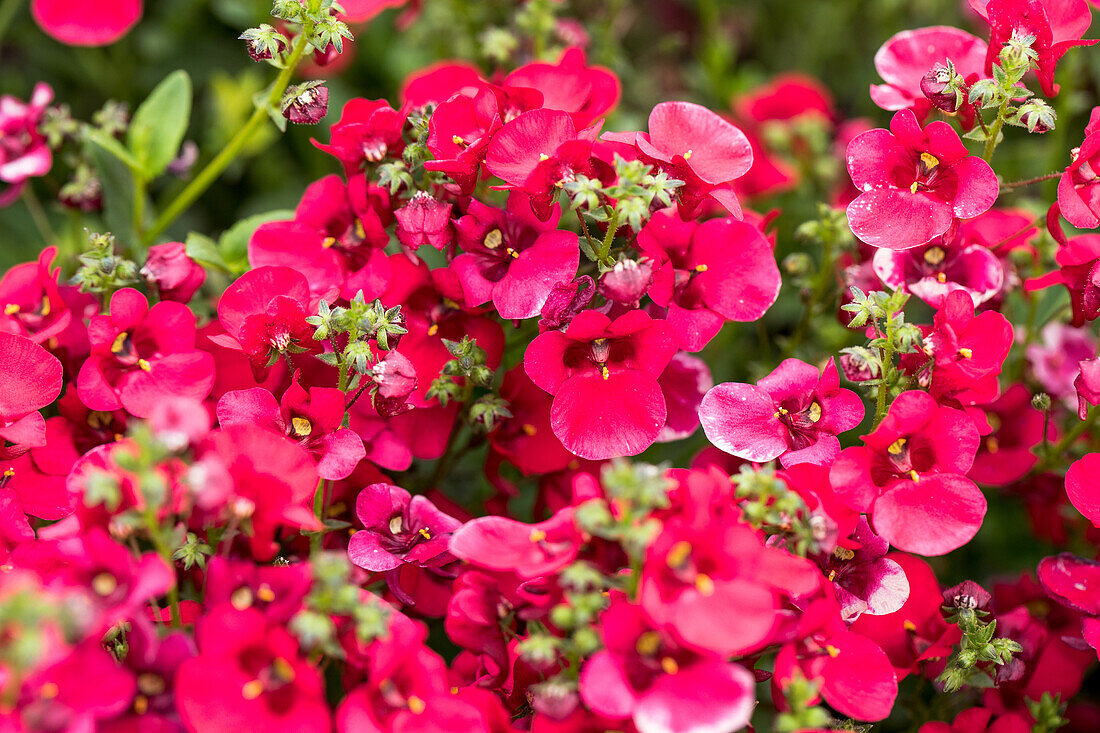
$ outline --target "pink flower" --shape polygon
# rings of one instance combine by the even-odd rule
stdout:
[[[215,556],[209,560],[203,584],[204,603],[207,608],[215,608],[224,604],[232,605],[236,610],[255,609],[261,612],[268,621],[278,624],[287,623],[300,610],[312,584],[312,574],[309,564],[304,562],[275,566],[257,565],[249,560],[232,560]]]
[[[435,159],[424,163],[424,169],[446,173],[455,183],[462,194],[467,195],[472,192],[478,181],[481,165],[485,158],[490,141],[503,124],[500,116],[498,96],[493,88],[487,86],[479,89],[474,97],[458,94],[439,105],[430,118],[427,145]]]
[[[805,462],[827,465],[840,453],[840,445],[836,435],[859,425],[863,418],[863,405],[857,394],[839,386],[839,375],[834,361],[830,359],[820,376],[815,367],[795,359],[787,359],[756,385],[735,383],[720,384],[709,391],[700,406],[700,419],[708,439],[719,448],[738,457],[757,462],[764,462],[779,458],[784,466]]]
[[[1091,11],[1086,0],[969,0],[970,6],[991,25],[991,37],[986,58],[986,71],[990,72],[992,66],[997,60],[1002,46],[1014,36],[1032,36],[1036,39],[1032,47],[1039,55],[1034,62],[1037,67],[1036,73],[1045,96],[1050,97],[1057,95],[1058,87],[1054,82],[1055,67],[1062,56],[1072,47],[1094,45],[1097,40],[1080,40],[1091,24]]]
[[[817,558],[817,562],[833,585],[834,594],[839,605],[842,620],[849,623],[864,614],[878,616],[892,614],[903,607],[911,593],[904,569],[892,559],[885,557],[889,549],[888,543],[871,529],[865,517],[861,515],[848,543],[836,547],[832,553]]]
[[[982,438],[973,466],[967,475],[978,483],[994,485],[1008,485],[1025,476],[1039,459],[1030,449],[1042,441],[1044,420],[1043,413],[1031,406],[1031,394],[1023,384],[1014,384],[999,399],[983,408],[992,431]],[[1055,438],[1053,428],[1050,437]]]
[[[640,159],[668,173],[669,177],[684,181],[685,185],[677,190],[679,201],[678,211],[685,221],[695,217],[706,199],[716,201],[738,219],[742,219],[742,209],[730,185],[749,171],[753,163],[752,146],[742,131],[706,107],[686,102],[661,102],[652,109],[648,122],[649,132],[607,133],[602,139],[634,145],[637,149]]]
[[[999,392],[997,377],[1012,346],[1014,336],[1012,326],[1004,316],[992,310],[975,315],[972,299],[964,292],[956,291],[948,295],[934,317],[932,332],[925,337],[925,351],[933,357],[931,393],[937,399],[951,398],[965,404],[985,403],[994,400]]]
[[[874,253],[873,266],[875,273],[885,285],[893,289],[904,289],[935,308],[941,307],[948,295],[956,291],[963,291],[971,297],[975,306],[982,304],[1000,293],[1004,283],[1004,267],[994,252],[979,244],[968,244],[952,236],[948,235],[907,250],[879,249]]]
[[[1071,327],[1053,320],[1041,329],[1039,342],[1027,344],[1026,355],[1035,377],[1046,393],[1057,399],[1072,398],[1074,394],[1074,382],[1079,372],[1079,363],[1089,359],[1097,354],[1097,340],[1085,329]]]
[[[572,180],[579,174],[596,177],[592,161],[592,146],[598,134],[598,125],[578,131],[569,113],[548,109],[537,109],[522,113],[507,124],[493,136],[485,161],[486,170],[506,182],[506,188],[521,190],[529,196],[532,209],[540,220],[545,221],[550,218],[553,205],[563,181]]]
[[[291,268],[263,266],[247,272],[226,288],[218,303],[218,318],[226,334],[211,337],[212,341],[223,347],[242,350],[248,358],[257,381],[265,377],[269,368],[282,354],[320,349],[312,337],[314,330],[304,319],[314,312],[316,300],[311,294],[309,283],[304,275]]]
[[[9,185],[0,194],[0,207],[8,205],[19,196],[28,178],[45,175],[52,166],[52,154],[46,140],[39,131],[38,127],[46,108],[53,98],[53,91],[47,84],[39,83],[35,87],[30,103],[25,103],[9,95],[0,96],[0,181]],[[40,0],[35,6],[43,4]]]
[[[406,563],[413,563],[423,566],[442,566],[453,559],[446,551],[453,532],[462,526],[460,522],[441,511],[424,496],[410,496],[408,491],[390,484],[372,484],[359,493],[356,503],[356,514],[365,528],[353,535],[348,547],[349,558],[357,565],[373,572],[393,571]]]
[[[995,173],[983,159],[970,154],[952,127],[938,120],[921,129],[912,110],[905,109],[895,114],[888,129],[875,129],[859,134],[849,145],[846,153],[849,173],[860,195],[848,205],[847,212],[851,229],[859,239],[874,246],[900,250],[915,247],[947,232],[955,220],[976,217],[991,208],[997,197],[999,186]]]
[[[30,448],[46,445],[46,422],[39,410],[54,402],[61,393],[62,381],[62,366],[56,357],[29,339],[23,337],[0,332],[0,373],[4,374],[0,391],[0,459],[9,459],[25,453]]]
[[[329,175],[307,186],[292,220],[268,222],[257,228],[248,244],[248,259],[252,267],[292,267],[307,278],[312,296],[327,299],[337,294],[346,299],[352,299],[360,289],[369,301],[382,293],[388,285],[391,271],[383,248],[390,241],[386,228],[393,222],[389,195],[379,187],[368,183],[364,175],[352,176],[346,185],[338,176]]]
[[[885,83],[870,85],[871,100],[882,109],[893,111],[912,108],[918,120],[925,121],[935,108],[922,91],[921,81],[935,65],[950,61],[959,75],[970,85],[984,75],[987,44],[979,38],[959,29],[947,26],[935,26],[899,32],[888,39],[876,53],[874,61],[876,70]],[[974,122],[973,107],[964,99],[960,111],[966,121],[965,127],[969,128]]]
[[[696,654],[680,647],[651,625],[641,609],[629,603],[622,593],[613,593],[610,605],[600,618],[605,648],[588,659],[580,672],[580,694],[586,705],[594,711],[613,718],[630,719],[640,733],[699,733],[740,729],[748,723],[754,704],[754,678],[750,672],[717,656]]]
[[[368,164],[376,164],[388,157],[399,156],[404,148],[402,135],[405,119],[404,115],[395,110],[384,100],[370,100],[355,97],[345,104],[339,121],[331,126],[330,143],[326,145],[313,141],[317,148],[334,156],[342,163],[346,177],[350,179]]]
[[[1077,510],[1096,526],[1100,527],[1100,453],[1090,453],[1070,465],[1065,477],[1065,485],[1066,493],[1070,501]]]
[[[72,731],[105,729],[107,722],[121,714],[130,706],[137,691],[134,675],[119,664],[111,654],[104,649],[99,639],[91,637],[62,654],[55,652],[56,660],[41,669],[37,669],[23,681],[20,709],[12,730],[49,729]]]
[[[1100,359],[1089,359],[1079,362],[1079,372],[1074,381],[1074,386],[1077,396],[1079,419],[1083,420],[1087,417],[1089,405],[1100,404]]]
[[[773,684],[781,689],[798,671],[806,678],[819,683],[820,695],[841,714],[861,720],[874,721],[885,719],[892,709],[898,691],[895,673],[886,655],[873,641],[849,630],[841,619],[836,602],[830,598],[818,601],[809,606],[799,621],[794,641],[783,646],[776,659]]]
[[[324,698],[323,680],[317,669],[299,655],[297,640],[282,627],[271,623],[257,610],[238,611],[230,606],[221,606],[201,619],[196,633],[199,644],[199,655],[184,662],[176,677],[176,699],[181,718],[190,730],[196,733],[212,733],[229,729],[246,730],[258,725],[270,730],[306,730],[326,733],[331,730],[330,714]]]
[[[657,440],[659,442],[671,442],[684,439],[693,435],[700,425],[699,409],[704,396],[714,385],[710,369],[703,359],[679,351],[674,357],[658,379],[665,398],[667,411],[667,421]]]
[[[155,404],[169,396],[179,396],[201,400],[209,394],[214,382],[214,362],[211,355],[195,347],[196,333],[195,316],[184,304],[163,300],[150,307],[142,294],[130,287],[116,291],[111,300],[109,315],[94,315],[87,328],[92,352],[81,368],[77,378],[77,393],[89,409],[109,411],[121,408],[138,417],[148,416]]]
[[[206,274],[205,270],[187,255],[185,245],[179,241],[150,246],[146,263],[141,270],[141,274],[149,284],[155,286],[160,299],[187,303],[205,280]]]
[[[538,62],[529,63],[514,70],[504,79],[503,86],[507,88],[529,88],[537,90],[542,94],[542,109],[565,111],[571,115],[576,126],[582,128],[590,125],[615,107],[621,94],[621,87],[618,79],[610,69],[598,66],[587,66],[584,52],[581,48],[572,47],[565,50],[557,64]]]
[[[648,293],[657,305],[668,308],[667,321],[677,334],[680,347],[689,351],[700,351],[716,335],[726,320],[747,322],[759,319],[778,298],[781,280],[770,243],[756,226],[732,218],[712,219],[700,224],[684,222],[669,212],[652,216],[638,235],[638,248],[654,261],[654,277]]]
[[[452,261],[451,267],[461,283],[467,306],[474,307],[491,300],[500,316],[506,319],[524,319],[539,315],[555,285],[571,281],[576,273],[580,257],[575,234],[555,229],[558,217],[552,214],[545,224],[531,215],[525,197],[513,191],[504,210],[489,207],[476,200],[471,201],[466,213],[455,225],[463,252]]]
[[[279,436],[259,425],[244,424],[224,427],[211,433],[206,442],[201,463],[209,475],[224,475],[230,483],[227,500],[234,512],[251,520],[250,545],[253,556],[263,561],[272,558],[278,548],[274,535],[281,526],[316,531],[324,528],[312,512],[311,503],[318,486],[318,475],[310,454],[296,442]]]
[[[47,247],[40,253],[37,262],[22,263],[9,269],[0,280],[0,331],[28,337],[37,343],[41,343],[64,332],[73,322],[73,312],[63,298],[58,282],[61,268],[50,268],[57,254],[57,247]],[[83,332],[83,322],[76,327]]]
[[[551,423],[555,434],[566,448],[579,457],[593,460],[639,453],[654,443],[665,423],[667,411],[658,379],[676,351],[672,330],[666,322],[652,319],[642,311],[635,309],[613,320],[596,311],[587,311],[576,317],[564,332],[552,331],[541,334],[528,346],[524,359],[525,370],[535,384],[555,396],[551,411]]]
[[[1037,571],[1038,579],[1048,596],[1063,606],[1082,614],[1081,631],[1083,640],[1100,655],[1100,617],[1100,563],[1068,553],[1062,553],[1054,557],[1046,557],[1039,564]]]
[[[309,450],[317,461],[317,472],[321,478],[331,480],[343,479],[350,475],[365,454],[362,440],[354,431],[340,426],[344,417],[345,397],[337,388],[311,387],[308,392],[299,384],[300,372],[295,374],[293,382],[278,402],[271,392],[259,387],[251,389],[227,392],[217,403],[217,419],[222,426],[254,424],[265,427],[287,436]]]
[[[141,19],[143,0],[95,0],[91,2],[80,0],[33,0],[31,7],[33,17],[45,32],[63,43],[76,46],[98,46],[111,44],[127,33]]]
[[[1025,282],[1026,290],[1038,290],[1057,285],[1064,285],[1069,292],[1072,311],[1071,325],[1078,328],[1100,315],[1100,235],[1088,234],[1072,238],[1059,247],[1054,256],[1060,269]]]
[[[1085,137],[1080,146],[1070,151],[1071,162],[1059,179],[1057,205],[1062,215],[1069,223],[1078,228],[1091,229],[1100,226],[1100,165],[1100,107],[1095,107],[1091,112],[1089,121],[1085,129]]]
[[[545,575],[553,575],[572,562],[577,556],[580,534],[575,525],[571,507],[556,512],[550,519],[531,525],[501,516],[486,516],[473,519],[454,531],[450,539],[449,550],[454,556],[480,568],[514,573],[521,578],[527,579]]]
[[[974,423],[965,412],[938,404],[925,392],[907,391],[897,397],[883,420],[873,432],[863,438],[865,446],[843,449],[830,471],[830,481],[838,497],[852,508],[868,514],[875,532],[899,549],[925,555],[940,555],[962,546],[971,539],[980,527],[986,510],[985,498],[975,484],[964,476],[972,465],[979,439]]]
[[[439,201],[430,194],[419,190],[406,204],[393,212],[397,221],[396,236],[401,243],[412,252],[424,244],[441,250],[453,241],[454,233],[450,218],[452,204]]]

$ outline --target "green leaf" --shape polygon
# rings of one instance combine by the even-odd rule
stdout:
[[[115,138],[99,129],[88,127],[86,131],[87,138],[111,154],[133,171],[141,171],[141,165],[121,143]]]
[[[188,234],[185,244],[185,251],[187,255],[201,265],[208,268],[217,268],[229,273],[229,267],[222,255],[217,243],[212,239],[204,235],[193,232]]]
[[[151,179],[161,174],[176,156],[183,141],[190,119],[192,99],[192,87],[190,79],[185,71],[179,70],[168,75],[136,110],[127,134],[127,145],[146,177]]]
[[[134,181],[129,168],[120,158],[89,135],[86,147],[97,170],[102,191],[104,222],[111,233],[126,247],[135,245],[137,241],[133,226]]]
[[[239,274],[248,269],[247,256],[247,245],[256,229],[261,225],[270,221],[289,220],[294,219],[294,210],[274,210],[245,218],[223,233],[219,239],[218,246],[228,269],[234,274]]]

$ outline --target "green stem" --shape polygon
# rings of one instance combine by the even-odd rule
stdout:
[[[141,240],[144,229],[145,219],[146,181],[144,176],[135,171],[133,174],[133,182],[134,186],[133,197],[133,229],[139,240]]]
[[[46,246],[52,245],[58,242],[58,237],[51,225],[44,209],[38,199],[29,185],[24,187],[22,194],[22,198],[31,216],[35,226],[39,234],[43,239]]]
[[[0,47],[2,47],[2,41],[10,25],[19,9],[23,3],[23,0],[0,0]]]
[[[1002,183],[1000,188],[1010,190],[1053,179],[1061,176],[1064,171],[1054,171],[1054,172],[1044,175],[1028,179],[1012,182]]]
[[[997,117],[990,127],[983,152],[983,158],[986,162],[990,161],[997,146],[1000,135],[1008,109],[1008,103],[1006,100],[999,109]]]
[[[266,105],[257,107],[250,118],[218,154],[184,189],[163,211],[142,238],[143,244],[148,245],[163,232],[209,188],[240,153],[252,137],[262,126],[268,115],[267,107],[273,107],[280,102],[295,70],[302,58],[313,30],[313,23],[308,21],[299,36],[284,67],[274,83]]]
[[[1086,419],[1079,422],[1071,428],[1051,450],[1047,451],[1045,456],[1035,466],[1031,473],[1040,473],[1055,466],[1059,462],[1066,451],[1088,430],[1092,427],[1100,416],[1100,410],[1090,409]]]
[[[318,521],[323,521],[325,493],[326,489],[326,481],[322,478],[318,484],[314,497],[313,508],[314,513]],[[310,544],[311,556],[318,554],[322,550],[324,536],[323,532],[318,531],[310,536]]]
[[[612,213],[608,224],[605,237],[598,253],[598,261],[605,262],[609,257],[612,244],[619,225],[619,214],[616,208]]]
[[[888,408],[888,395],[893,374],[894,340],[894,319],[892,313],[887,313],[886,320],[886,332],[885,337],[886,343],[882,348],[882,376],[877,390],[876,411],[874,425],[877,426],[885,416]]]

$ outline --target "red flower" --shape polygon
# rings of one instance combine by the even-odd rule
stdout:
[[[52,166],[52,154],[45,138],[39,131],[38,127],[47,106],[53,100],[53,91],[47,84],[39,83],[35,88],[29,105],[9,95],[0,96],[0,181],[9,185],[0,194],[0,207],[8,205],[19,196],[28,178],[45,175]],[[43,4],[40,0],[35,6]]]
[[[414,251],[425,244],[440,251],[454,240],[454,233],[450,218],[452,204],[439,201],[430,194],[419,190],[406,204],[393,212],[397,222],[396,235],[399,241],[410,251]]]
[[[476,518],[456,529],[450,539],[449,551],[456,557],[486,570],[511,572],[524,579],[555,574],[577,557],[580,533],[575,526],[571,507],[559,511],[546,521],[531,525],[501,516],[488,516]]]
[[[614,108],[621,94],[621,86],[618,79],[611,70],[598,66],[587,67],[584,50],[572,46],[564,51],[558,63],[532,62],[518,68],[506,76],[502,85],[507,88],[529,88],[537,90],[542,94],[542,109],[559,110],[569,113],[577,127],[582,128],[591,124]]]
[[[365,454],[362,440],[354,431],[340,426],[344,416],[345,395],[335,388],[311,387],[308,392],[299,384],[300,372],[295,374],[292,383],[278,402],[272,393],[260,387],[226,393],[217,403],[217,417],[221,425],[259,425],[287,436],[309,450],[317,461],[317,472],[322,479],[337,480],[349,477]]]
[[[480,167],[485,158],[490,141],[503,124],[500,116],[498,96],[493,88],[486,86],[479,89],[473,97],[458,94],[439,105],[430,118],[427,145],[435,159],[424,163],[425,170],[444,172],[453,180],[462,194],[467,195],[472,192],[479,178]]]
[[[184,662],[176,675],[177,707],[186,726],[196,733],[213,733],[229,729],[248,730],[258,726],[270,730],[298,730],[325,733],[331,730],[330,714],[324,698],[323,681],[315,666],[299,656],[297,641],[283,627],[272,624],[257,610],[238,611],[230,606],[220,606],[202,618],[198,625],[199,655]]]
[[[693,222],[684,222],[670,212],[655,215],[644,226],[638,236],[638,248],[654,261],[654,277],[648,293],[657,305],[668,308],[666,319],[678,336],[679,347],[689,351],[698,351],[706,346],[727,320],[747,322],[759,319],[777,299],[782,282],[771,246],[757,227],[730,217],[709,220],[700,225]]]
[[[979,38],[962,30],[947,26],[936,26],[899,32],[888,39],[877,52],[874,59],[875,67],[885,84],[871,84],[870,93],[872,101],[882,109],[893,111],[912,108],[918,120],[923,121],[933,112],[934,106],[922,91],[921,82],[927,73],[937,65],[950,61],[957,73],[970,85],[984,75],[987,44]],[[965,98],[959,111],[967,129],[974,124],[974,114],[972,107]]]
[[[730,185],[749,171],[753,163],[752,146],[742,131],[706,107],[686,102],[662,102],[654,107],[649,116],[649,132],[607,133],[602,139],[636,146],[641,160],[667,172],[671,178],[684,181],[684,186],[678,189],[680,215],[685,221],[695,217],[707,198],[716,201],[738,219],[742,219],[742,209]]]
[[[378,483],[368,486],[359,493],[356,503],[356,513],[364,529],[354,534],[348,546],[348,554],[353,563],[373,572],[394,571],[408,562],[427,567],[438,567],[453,560],[447,551],[452,534],[462,523],[441,511],[424,496],[411,496],[408,491],[394,485]]]
[[[291,267],[306,276],[313,296],[327,299],[337,294],[349,300],[361,289],[368,300],[375,298],[389,285],[390,270],[384,248],[390,239],[386,229],[393,221],[389,196],[382,188],[367,183],[365,175],[352,176],[346,185],[338,176],[331,175],[309,184],[291,220],[268,222],[257,228],[248,244],[248,259],[252,267]]]
[[[1095,107],[1091,113],[1089,121],[1085,129],[1085,137],[1080,146],[1070,151],[1071,163],[1059,179],[1057,205],[1063,217],[1075,227],[1089,229],[1100,226],[1100,165],[1100,107]]]
[[[904,570],[897,562],[885,556],[889,549],[888,543],[871,529],[865,517],[861,515],[847,542],[851,547],[840,545],[827,555],[819,555],[816,560],[833,585],[833,591],[840,608],[841,619],[849,623],[865,614],[875,616],[888,615],[902,609],[910,594],[909,584]]]
[[[1086,0],[969,0],[970,6],[991,24],[991,37],[986,58],[986,72],[990,72],[1000,53],[1002,46],[1013,37],[1033,36],[1035,40],[1032,47],[1038,54],[1036,74],[1046,97],[1057,95],[1058,87],[1054,82],[1055,66],[1069,48],[1096,44],[1097,40],[1080,40],[1091,24],[1091,11]]]
[[[1100,453],[1089,453],[1072,464],[1067,471],[1065,478],[1065,487],[1069,500],[1077,510],[1095,526],[1100,527]]]
[[[1060,270],[1026,281],[1025,286],[1027,290],[1038,290],[1057,285],[1064,285],[1069,292],[1072,311],[1071,326],[1080,327],[1100,315],[1100,235],[1089,234],[1071,238],[1056,251],[1055,257]]]
[[[953,128],[945,122],[932,122],[922,130],[912,110],[905,109],[894,115],[889,129],[870,130],[853,139],[847,150],[848,169],[854,184],[862,193],[846,208],[852,232],[867,244],[899,250],[917,246],[947,232],[955,220],[976,217],[991,208],[997,197],[999,185],[995,174],[984,160],[970,154]]]
[[[613,320],[596,311],[586,311],[575,318],[564,332],[550,331],[537,336],[526,349],[524,364],[527,373],[538,386],[555,396],[551,411],[551,422],[555,434],[566,448],[579,457],[593,460],[639,453],[654,442],[665,424],[667,409],[657,380],[676,351],[672,330],[666,322],[652,319],[642,311],[635,309]]]
[[[29,448],[46,445],[46,423],[39,410],[53,402],[60,395],[62,383],[62,364],[50,353],[27,338],[0,332],[0,374],[4,375],[0,389],[0,459],[8,459],[25,453]]]
[[[135,289],[125,288],[116,292],[111,300],[109,315],[94,315],[88,326],[91,354],[80,370],[77,380],[77,392],[82,402],[91,409],[109,411],[121,408],[138,417],[147,417],[158,402],[172,395],[201,400],[209,394],[214,382],[214,361],[211,355],[195,347],[196,331],[194,314],[183,304],[167,301],[158,302],[150,308],[145,297]]]
[[[721,730],[738,730],[748,723],[755,702],[753,675],[742,667],[713,655],[700,655],[684,649],[653,627],[639,607],[630,604],[622,593],[615,593],[601,619],[605,648],[588,659],[580,672],[580,694],[586,705],[595,712],[614,718],[630,718],[639,733],[702,733]]]
[[[404,115],[395,110],[384,100],[371,100],[356,98],[347,102],[342,110],[341,117],[331,128],[330,143],[326,145],[313,141],[317,148],[334,156],[342,163],[346,176],[350,179],[366,165],[376,164],[388,157],[399,156],[404,147],[402,135],[405,119]]]
[[[128,32],[141,18],[143,0],[33,0],[31,7],[33,17],[46,33],[64,43],[77,46],[100,46],[115,42]]]
[[[975,484],[964,476],[972,464],[979,440],[973,421],[963,411],[939,405],[926,392],[908,391],[898,396],[877,428],[863,439],[865,446],[843,449],[830,471],[830,481],[838,497],[852,508],[868,514],[875,532],[900,549],[926,555],[940,555],[962,546],[972,538],[981,525],[986,509],[985,498]]]
[[[9,269],[0,280],[0,304],[2,311],[0,318],[0,331],[25,336],[39,344],[64,332],[73,322],[73,313],[63,298],[61,289],[58,284],[61,268],[50,269],[57,254],[57,247],[47,247],[40,253],[37,261],[19,264]],[[83,323],[79,323],[76,329],[83,331]]]
[[[1062,553],[1057,556],[1043,558],[1037,569],[1038,579],[1046,593],[1059,604],[1082,614],[1081,631],[1083,640],[1100,655],[1100,617],[1100,563],[1068,553]]]
[[[524,196],[514,191],[509,197],[506,210],[492,208],[472,199],[465,215],[456,222],[459,243],[464,251],[452,261],[451,268],[461,283],[467,306],[474,307],[491,300],[499,315],[506,319],[524,319],[539,315],[555,284],[570,282],[576,273],[580,257],[576,234],[555,229],[559,215],[555,210],[545,224],[532,215]]]
[[[967,292],[976,307],[1000,293],[1004,283],[1005,269],[998,257],[988,248],[979,244],[968,244],[959,237],[952,237],[949,229],[949,233],[926,244],[900,251],[886,248],[876,250],[873,260],[874,271],[883,283],[892,289],[904,289],[935,308],[941,308],[949,294],[958,291]]]
[[[218,318],[226,334],[209,337],[218,345],[243,351],[248,358],[257,382],[266,376],[267,370],[283,353],[292,353],[297,349],[305,351],[319,348],[312,338],[314,330],[304,319],[313,313],[316,301],[311,295],[308,281],[302,274],[288,267],[265,267],[248,271],[225,289],[218,303]]]
[[[757,384],[723,383],[711,389],[703,399],[699,412],[704,431],[714,445],[735,456],[757,462],[764,462],[779,458],[784,466],[805,462],[827,465],[841,452],[837,434],[855,427],[862,421],[864,412],[861,400],[855,393],[839,387],[839,375],[834,361],[830,359],[822,374],[813,366],[794,359],[786,359],[769,375],[759,380]]]
[[[934,317],[933,328],[925,340],[925,351],[933,357],[931,393],[938,400],[951,398],[965,405],[989,402],[996,398],[999,392],[997,377],[1012,346],[1014,336],[1012,326],[1004,316],[995,311],[985,311],[975,316],[972,298],[964,292],[956,291],[949,294]]]
[[[983,407],[993,432],[982,438],[980,447],[968,476],[978,483],[994,485],[1008,485],[1025,476],[1039,459],[1030,449],[1042,441],[1045,420],[1043,414],[1031,405],[1031,394],[1023,384],[1014,384],[996,401]],[[1055,438],[1053,428],[1050,437]]]
[[[598,125],[578,131],[570,115],[564,112],[550,109],[537,109],[522,113],[507,124],[493,136],[485,161],[485,167],[489,172],[505,181],[507,189],[520,189],[529,196],[532,209],[541,221],[550,219],[554,202],[563,181],[573,180],[577,174],[593,177],[595,173],[592,157],[592,146],[599,132]]]
[[[205,280],[206,274],[205,270],[187,255],[185,244],[178,242],[171,242],[150,247],[146,263],[142,268],[140,273],[150,285],[155,286],[160,299],[183,303],[187,303]]]

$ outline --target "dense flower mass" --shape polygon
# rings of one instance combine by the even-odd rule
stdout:
[[[174,70],[144,97],[110,100],[85,122],[86,95],[124,91],[151,73],[83,76],[40,48],[47,83],[1,77],[0,151],[0,225],[13,239],[0,284],[0,724],[2,733],[216,733],[233,730],[357,733],[710,733],[901,729],[932,733],[1082,733],[1100,728],[1094,680],[1100,653],[1100,374],[1100,234],[1069,230],[1100,228],[1100,105],[1083,114],[1097,86],[1067,51],[1092,44],[1087,0],[969,0],[967,27],[880,28],[893,11],[871,12],[878,80],[853,92],[830,87],[865,74],[791,72],[760,80],[757,14],[712,3],[590,4],[535,0],[518,3],[282,0],[225,55],[197,29],[247,20],[255,7],[169,8],[128,1],[33,0],[26,22],[0,2],[0,21],[80,47],[115,43],[147,14],[129,41],[72,57],[98,66],[137,57],[204,56],[199,97],[186,70]],[[632,59],[627,25],[669,26]],[[660,59],[688,48],[698,65],[681,75]],[[799,22],[842,12],[828,3],[809,4]],[[302,124],[315,133],[278,142],[273,129]],[[16,33],[4,40],[4,63],[27,52]],[[162,23],[167,13],[188,29],[186,46]],[[223,72],[226,55],[254,68]],[[877,118],[848,118],[857,103]]]

